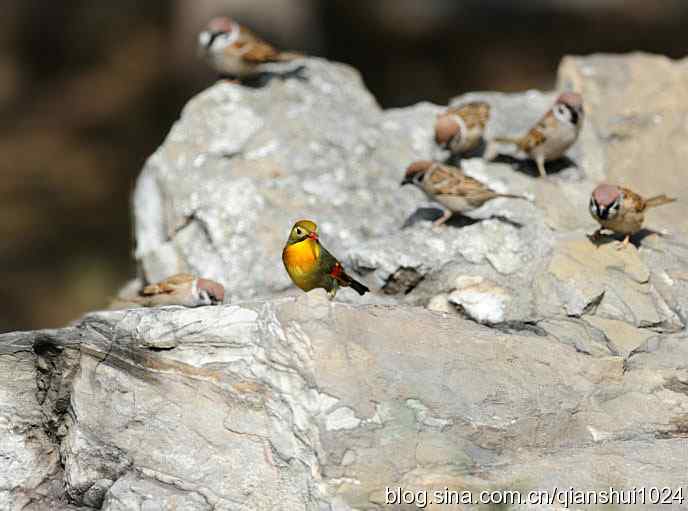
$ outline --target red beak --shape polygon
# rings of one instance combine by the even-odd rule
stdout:
[[[317,241],[318,240],[318,236],[316,232],[310,232],[308,236],[309,239]]]

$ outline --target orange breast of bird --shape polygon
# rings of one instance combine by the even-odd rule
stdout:
[[[302,289],[307,291],[315,287],[319,279],[318,271],[318,262],[320,254],[320,247],[318,243],[310,239],[307,239],[300,242],[288,245],[284,248],[282,256],[285,267],[291,278],[296,285]]]

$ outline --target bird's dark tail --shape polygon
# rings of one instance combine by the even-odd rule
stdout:
[[[353,289],[360,295],[364,295],[365,293],[370,291],[368,287],[345,274],[345,278],[348,277],[348,285]]]

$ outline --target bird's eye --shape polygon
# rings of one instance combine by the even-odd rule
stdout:
[[[303,232],[300,228],[296,228],[295,233],[296,231],[297,236],[301,236],[303,233]]]

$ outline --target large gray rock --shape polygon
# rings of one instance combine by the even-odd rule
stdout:
[[[383,509],[386,487],[431,491],[448,487],[455,489],[545,489],[555,485],[588,489],[649,484],[680,485],[686,454],[682,448],[688,394],[686,388],[685,336],[655,336],[629,357],[589,355],[546,334],[500,332],[457,316],[406,306],[353,306],[330,302],[320,289],[300,297],[194,309],[170,308],[103,312],[88,315],[71,329],[0,337],[3,357],[26,356],[26,366],[11,365],[12,375],[30,374],[41,363],[35,347],[48,345],[59,361],[50,367],[72,366],[74,350],[78,350],[78,371],[57,380],[55,391],[69,396],[69,408],[44,414],[65,426],[61,440],[40,437],[34,440],[38,454],[25,470],[40,478],[62,480],[73,503],[110,511],[158,509],[217,510]],[[41,500],[27,474],[6,491],[10,509],[21,509],[17,487],[28,500]],[[2,402],[18,400],[35,389],[34,380],[12,386]],[[39,470],[59,452],[65,474]],[[25,446],[8,453],[6,457],[30,460]],[[28,433],[19,430],[15,435],[24,441]],[[26,401],[36,408],[32,394]]]
[[[497,189],[522,194],[531,201],[499,199],[437,231],[430,227],[433,210],[418,190],[398,187],[404,167],[413,159],[449,157],[433,144],[432,123],[440,107],[428,104],[382,112],[351,68],[308,58],[302,78],[274,79],[258,90],[222,81],[193,99],[139,178],[134,199],[138,259],[143,280],[156,280],[182,270],[219,280],[228,288],[227,304],[222,307],[141,309],[93,313],[66,329],[0,336],[0,510],[293,510],[414,509],[408,506],[385,506],[386,487],[420,490],[598,488],[685,485],[688,390],[685,325],[688,318],[688,251],[685,201],[649,212],[647,227],[667,233],[645,235],[640,248],[617,250],[618,242],[594,246],[585,235],[597,227],[586,211],[589,193],[599,181],[610,178],[647,195],[662,192],[688,197],[679,166],[685,160],[687,64],[645,55],[565,58],[559,72],[560,87],[584,92],[587,116],[580,140],[546,180],[537,178],[535,167],[506,154],[491,162],[476,157],[461,162],[466,171]],[[331,303],[320,290],[306,295],[291,286],[279,258],[291,222],[304,216],[318,221],[323,241],[374,290],[363,298],[344,288]],[[546,110],[556,94],[531,91],[521,94],[472,93],[454,100],[485,99],[494,106],[487,137],[521,133]],[[427,509],[459,509],[433,503]]]

